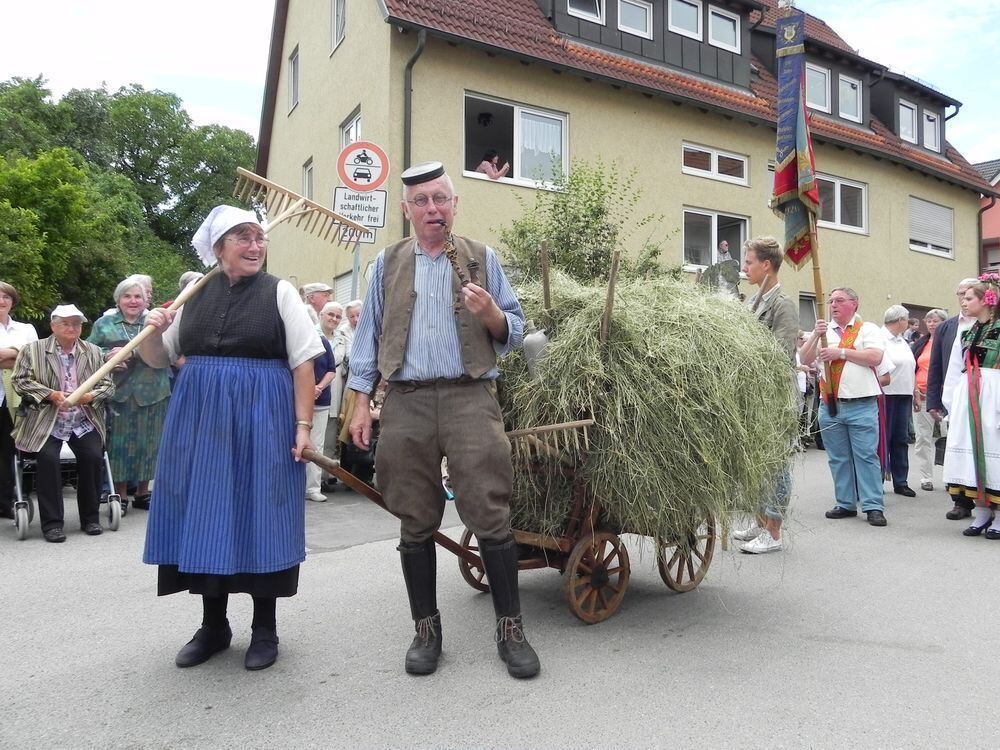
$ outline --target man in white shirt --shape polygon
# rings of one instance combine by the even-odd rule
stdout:
[[[857,313],[860,299],[854,290],[842,287],[832,290],[829,297],[831,324],[819,319],[812,334],[800,351],[802,363],[808,366],[818,359],[830,368],[832,383],[823,381],[823,401],[820,407],[819,422],[823,433],[824,445],[835,486],[836,507],[826,513],[826,518],[839,519],[857,516],[858,503],[872,526],[885,526],[881,464],[878,455],[879,426],[877,397],[881,389],[875,371],[883,357],[885,340],[877,325],[863,321]],[[828,347],[817,347],[823,333],[828,336]]]
[[[20,400],[11,385],[11,373],[19,350],[29,343],[37,340],[37,334],[33,326],[15,321],[10,316],[11,311],[19,301],[19,295],[12,285],[0,281],[0,371],[3,380],[0,390],[0,517],[13,518],[14,483],[13,466],[15,447],[11,433],[13,429],[13,416]]]
[[[882,332],[886,339],[885,359],[889,359],[894,367],[889,384],[884,387],[886,410],[886,439],[894,492],[905,497],[915,497],[916,492],[908,486],[909,454],[908,434],[910,418],[912,414],[916,361],[905,336],[909,326],[907,309],[900,305],[893,305],[885,311]]]

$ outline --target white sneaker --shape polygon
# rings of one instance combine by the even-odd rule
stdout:
[[[741,547],[742,552],[750,554],[763,554],[781,550],[783,545],[781,539],[774,539],[768,531],[763,530],[756,538],[748,542]]]
[[[732,535],[735,540],[748,542],[757,538],[763,530],[762,528],[755,524],[753,524],[742,530],[734,531]]]
[[[327,501],[327,497],[321,493],[307,493],[306,498],[307,500],[320,503]]]

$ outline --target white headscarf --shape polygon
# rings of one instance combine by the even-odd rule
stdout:
[[[220,205],[213,208],[194,235],[191,243],[199,257],[206,266],[213,266],[218,262],[213,248],[217,241],[227,232],[234,227],[248,222],[264,229],[257,217],[253,212],[227,205]]]

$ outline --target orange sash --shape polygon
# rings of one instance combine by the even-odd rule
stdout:
[[[821,382],[821,392],[824,400],[828,405],[839,395],[839,387],[844,368],[847,362],[842,358],[830,363],[830,374],[832,382],[828,382],[824,377]],[[838,348],[852,349],[861,329],[861,323],[851,323],[844,331],[844,336],[839,340]]]

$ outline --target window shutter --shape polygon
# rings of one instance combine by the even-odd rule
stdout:
[[[334,285],[334,299],[344,305],[351,300],[352,278],[352,273],[349,272],[336,277]]]
[[[910,196],[909,212],[910,216],[910,238],[912,242],[930,245],[951,250],[953,246],[953,209]]]

